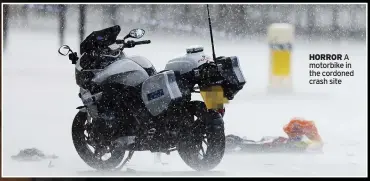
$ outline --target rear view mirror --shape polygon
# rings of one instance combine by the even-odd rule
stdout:
[[[77,55],[77,52],[73,52],[69,46],[67,45],[62,45],[58,50],[58,52],[59,54],[64,56],[69,55],[69,60],[71,60],[72,64],[76,64],[76,63],[79,58]]]
[[[143,37],[145,33],[145,30],[141,29],[135,29],[131,30],[129,34],[130,34],[130,37],[139,39]]]
[[[69,52],[72,52],[69,46],[67,45],[63,45],[59,48],[58,52],[59,54],[64,56],[68,55]]]
[[[129,33],[129,34],[125,36],[125,40],[127,38],[134,38],[139,39],[143,37],[145,33],[145,30],[141,29],[132,29]]]

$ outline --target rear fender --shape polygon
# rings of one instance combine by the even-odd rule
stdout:
[[[218,112],[214,110],[207,110],[205,103],[201,101],[192,101],[191,104],[190,110],[192,113],[194,115],[202,120],[207,125],[223,125],[224,123],[223,118],[222,120],[222,115]]]

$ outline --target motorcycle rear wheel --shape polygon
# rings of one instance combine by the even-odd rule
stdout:
[[[110,158],[103,160],[102,157],[96,157],[93,151],[89,148],[89,144],[87,140],[87,136],[85,135],[87,119],[88,119],[88,113],[83,111],[79,111],[76,115],[73,121],[72,128],[72,137],[74,146],[78,154],[83,161],[88,165],[93,168],[97,170],[111,170],[120,169],[123,165],[127,163],[131,157],[133,153],[133,151],[127,154],[126,155],[126,150],[119,148],[115,148],[112,150],[110,150]]]
[[[224,155],[225,149],[225,140],[224,125],[223,120],[220,114],[215,111],[207,110],[205,104],[200,101],[193,101],[192,104],[193,108],[192,114],[197,118],[191,127],[190,132],[179,144],[178,148],[178,152],[183,161],[190,167],[195,170],[200,171],[208,171],[214,169],[221,161]],[[207,147],[205,151],[203,145],[203,141]],[[202,151],[202,154],[200,155],[199,151]]]

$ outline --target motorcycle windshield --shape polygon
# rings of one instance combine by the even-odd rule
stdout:
[[[91,51],[96,49],[100,49],[103,47],[109,47],[107,46],[114,44],[117,38],[117,37],[121,30],[120,26],[116,25],[114,26],[97,31],[94,31],[85,38],[80,45],[80,54]]]

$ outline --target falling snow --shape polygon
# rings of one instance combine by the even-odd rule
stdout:
[[[238,56],[247,84],[226,107],[225,122],[225,133],[246,136],[251,139],[257,140],[264,136],[285,136],[281,128],[292,117],[297,116],[315,120],[325,142],[324,153],[319,155],[256,154],[238,155],[226,154],[221,162],[212,172],[195,172],[184,163],[176,152],[161,157],[166,164],[157,164],[155,154],[148,152],[136,152],[129,163],[120,172],[96,172],[82,161],[74,148],[71,136],[71,123],[81,102],[77,95],[79,90],[74,78],[74,68],[66,58],[59,55],[57,51],[61,44],[68,44],[75,51],[79,51],[80,35],[79,5],[8,5],[4,17],[4,51],[2,64],[3,96],[2,124],[3,144],[3,176],[62,176],[133,175],[260,176],[367,176],[367,59],[365,42],[366,34],[366,5],[260,5],[211,5],[211,16],[214,29],[216,55]],[[120,38],[134,28],[142,28],[146,31],[145,38],[152,40],[151,44],[129,49],[124,53],[147,57],[158,71],[163,70],[168,60],[185,53],[186,46],[202,44],[207,55],[211,55],[211,46],[205,5],[86,5],[84,38],[93,31],[117,24],[122,27]],[[296,92],[312,93],[313,97],[297,96],[281,100],[258,94],[264,92],[268,83],[269,51],[266,39],[266,27],[274,22],[294,23],[297,39],[294,43],[293,60],[293,83]],[[334,53],[349,53],[356,73],[355,77],[338,86],[315,87],[307,84],[307,76],[308,55],[312,53]],[[34,147],[46,152],[58,154],[58,160],[22,163],[12,160],[11,156],[23,149]]]

